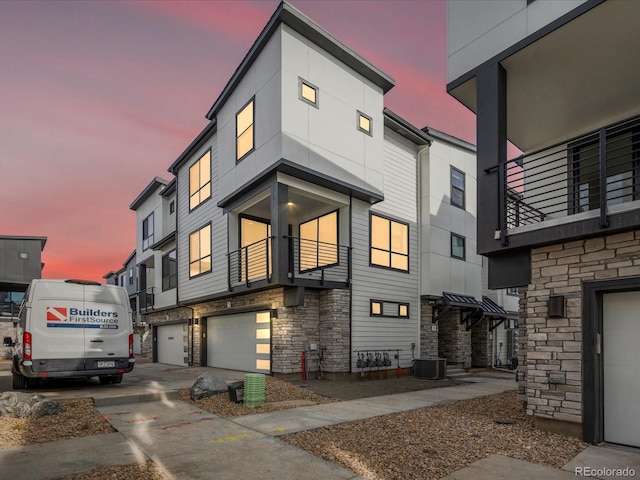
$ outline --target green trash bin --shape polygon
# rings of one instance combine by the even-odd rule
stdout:
[[[245,374],[244,391],[244,404],[246,407],[253,408],[257,406],[261,406],[265,404],[266,390],[266,379],[264,374]]]
[[[236,382],[233,382],[228,385],[229,400],[235,403],[242,403],[244,396],[244,382],[240,381]]]

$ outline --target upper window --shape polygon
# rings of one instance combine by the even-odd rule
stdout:
[[[143,220],[142,227],[142,243],[143,251],[148,249],[152,245],[154,244],[154,215],[152,212],[148,217]]]
[[[251,99],[236,115],[236,160],[239,161],[254,149],[254,99]]]
[[[457,235],[458,234],[451,233],[451,257],[465,260],[465,237]]]
[[[170,215],[175,213],[175,201],[171,201],[169,204],[169,213]]]
[[[451,166],[451,204],[459,207],[465,209],[465,173]]]
[[[189,205],[189,210],[193,209],[205,200],[211,197],[211,154],[209,150],[201,156],[199,160],[192,165],[189,170],[189,192],[190,196]]]
[[[212,267],[211,256],[211,226],[210,224],[191,234],[189,238],[189,276],[193,277],[203,273],[211,271]]]
[[[338,210],[330,213],[300,224],[300,272],[329,266],[338,264]]]
[[[357,129],[372,136],[372,118],[357,110]]]
[[[162,257],[162,290],[164,291],[178,287],[177,286],[177,266],[176,251],[175,249],[170,252]]]
[[[134,283],[134,275],[133,268],[130,268],[129,271],[128,275],[129,281],[129,285],[133,285]]]
[[[378,215],[372,214],[370,218],[370,235],[371,239],[370,260],[372,265],[385,267],[408,272],[409,268],[409,228],[408,224],[402,223],[385,218]]]
[[[319,93],[318,88],[310,83],[300,78],[299,79],[299,99],[314,106],[318,109]]]

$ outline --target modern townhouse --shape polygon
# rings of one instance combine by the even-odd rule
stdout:
[[[448,92],[477,114],[478,253],[488,256],[490,288],[521,288],[520,323],[519,392],[539,427],[577,435],[590,443],[609,442],[640,447],[640,354],[640,325],[636,313],[640,308],[640,234],[638,162],[640,155],[640,71],[630,55],[640,46],[640,3],[597,0],[558,2],[524,0],[508,2],[457,1],[448,3]],[[524,153],[513,160],[507,157],[507,139]]]
[[[327,375],[413,367],[414,359],[440,356],[462,367],[490,365],[498,353],[492,349],[500,330],[514,330],[497,295],[483,290],[482,258],[476,254],[475,147],[437,130],[417,128],[384,107],[384,94],[394,86],[394,80],[287,3],[281,3],[207,114],[209,123],[168,169],[175,180],[154,179],[131,205],[137,213],[139,293],[152,293],[152,300],[139,300],[139,312],[153,330],[155,361],[183,365],[206,365],[256,372],[282,374],[321,370]],[[170,292],[159,303],[160,281],[168,278]],[[162,262],[164,258],[172,258],[171,269]]]
[[[44,263],[42,263],[41,255],[47,241],[47,237],[0,235],[0,337],[4,338],[13,336],[13,324],[17,321],[19,309],[26,290],[32,280],[41,278]]]

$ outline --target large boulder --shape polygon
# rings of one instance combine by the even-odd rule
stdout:
[[[206,372],[199,376],[190,389],[190,396],[192,400],[197,400],[212,396],[212,395],[228,391],[228,387],[226,382],[210,373]]]
[[[27,393],[10,391],[0,394],[0,415],[4,415],[19,418],[23,417],[38,418],[48,415],[54,415],[63,412],[65,408],[63,405],[37,393]]]

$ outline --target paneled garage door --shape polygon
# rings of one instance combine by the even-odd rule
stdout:
[[[172,325],[159,325],[157,328],[157,356],[158,362],[163,363],[183,366],[188,365],[188,328],[187,324],[176,324]]]
[[[604,295],[603,306],[603,339],[604,411],[604,441],[640,447],[640,386],[640,354],[638,348],[640,344],[640,292],[623,292]]]
[[[211,317],[207,318],[207,365],[213,367],[261,373],[270,373],[271,368],[270,347],[270,311],[262,311]]]

